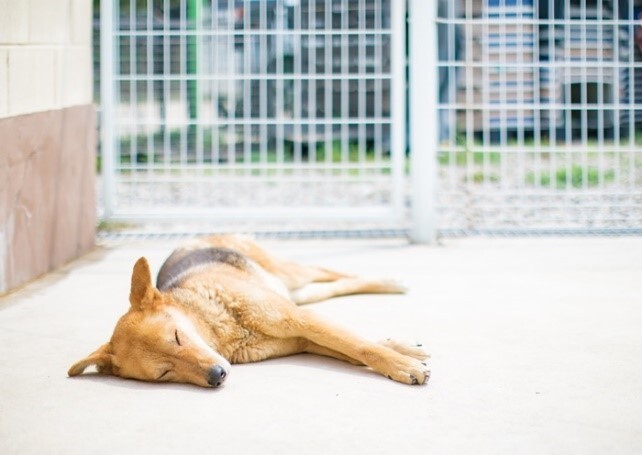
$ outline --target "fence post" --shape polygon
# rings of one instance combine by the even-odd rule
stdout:
[[[114,158],[113,114],[114,90],[114,47],[113,36],[114,6],[115,2],[102,0],[100,4],[100,42],[101,46],[100,65],[101,89],[100,111],[101,145],[101,169],[103,184],[104,218],[108,219],[113,215],[114,205]]]
[[[435,243],[437,230],[436,199],[438,134],[439,121],[437,108],[438,98],[437,34],[436,19],[437,1],[409,0],[409,115],[412,201],[410,239],[417,243]]]

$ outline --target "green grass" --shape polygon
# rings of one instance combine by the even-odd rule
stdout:
[[[595,139],[583,144],[574,143],[572,149],[566,149],[566,144],[560,143],[559,150],[545,138],[539,142],[537,151],[533,139],[507,141],[506,148],[485,145],[476,139],[469,148],[463,136],[456,139],[455,150],[442,151],[437,155],[438,164],[443,167],[466,169],[464,179],[475,184],[500,183],[507,172],[514,179],[516,166],[523,170],[520,178],[526,185],[549,188],[573,188],[594,187],[615,182],[616,168],[625,173],[629,168],[642,166],[642,154],[635,154],[633,159],[619,152],[609,150],[609,141],[599,144]],[[333,140],[327,148],[325,141],[316,142],[314,149],[309,150],[306,142],[300,146],[300,156],[295,156],[295,143],[285,141],[281,151],[276,150],[274,143],[252,143],[248,155],[241,142],[242,137],[227,137],[214,127],[199,131],[198,142],[203,153],[198,162],[215,165],[236,162],[239,166],[268,164],[267,168],[247,169],[227,169],[223,166],[199,170],[200,175],[224,175],[228,176],[257,175],[289,175],[296,171],[285,169],[270,169],[269,164],[310,163],[330,164],[349,163],[356,164],[353,169],[337,169],[324,172],[339,175],[361,175],[373,172],[378,174],[390,172],[390,168],[367,170],[359,168],[359,163],[374,163],[377,159],[389,164],[389,153],[385,152],[378,156],[369,142],[364,150],[360,148],[358,141],[350,140],[345,148],[340,140]],[[197,162],[195,150],[197,136],[195,127],[126,137],[120,140],[120,165],[146,165],[152,160],[154,164],[181,164],[186,157],[188,164]],[[634,141],[642,145],[642,132],[636,132]],[[218,151],[217,162],[213,161],[212,151],[215,147]],[[409,174],[410,160],[406,156],[404,167]],[[626,139],[619,142],[619,148],[629,147]],[[180,152],[186,145],[189,152],[181,156]],[[98,156],[97,171],[101,171],[102,163]],[[530,170],[538,162],[538,172]],[[155,150],[154,155],[148,154],[147,150]]]
[[[135,224],[114,221],[100,220],[97,225],[97,230],[101,232],[115,232],[124,231],[136,227]]]
[[[438,155],[438,160],[439,164],[445,166],[454,164],[458,166],[465,166],[471,164],[483,165],[485,163],[493,165],[497,165],[500,164],[502,155],[500,152],[481,152],[459,151],[454,152],[443,152]]]
[[[578,165],[573,165],[570,169],[562,168],[558,168],[553,176],[554,180],[553,185],[551,181],[551,174],[547,173],[543,173],[539,176],[539,180],[537,183],[535,174],[531,172],[526,175],[526,183],[530,185],[535,185],[536,183],[540,186],[545,187],[549,187],[554,186],[559,189],[565,188],[569,186],[574,188],[591,187],[595,187],[599,185],[601,180],[605,184],[612,183],[615,179],[615,174],[614,170],[610,169],[605,170],[600,173],[599,169],[592,167],[584,168]]]
[[[621,174],[642,167],[642,154],[636,153],[630,155],[626,150],[629,145],[628,140],[621,140],[616,149],[612,142],[599,143],[594,139],[585,143],[573,142],[569,148],[567,143],[560,143],[558,148],[546,139],[541,139],[536,150],[533,138],[520,141],[508,141],[505,148],[501,149],[492,145],[488,146],[477,140],[470,144],[458,137],[451,149],[442,150],[438,155],[438,162],[441,167],[452,169],[459,169],[466,181],[478,184],[489,183],[500,183],[505,175],[510,175],[511,184],[520,179],[528,186],[560,189],[569,188],[589,188],[612,184],[616,181],[617,169]],[[642,132],[636,132],[634,142],[642,145]],[[536,167],[540,168],[537,172],[532,169]]]
[[[218,134],[212,129],[203,130],[198,138],[195,129],[188,129],[186,133],[177,129],[165,133],[159,132],[149,135],[143,134],[125,137],[119,140],[120,158],[120,164],[148,164],[151,158],[156,164],[166,163],[166,157],[171,162],[177,163],[181,161],[181,150],[186,149],[187,162],[196,161],[197,139],[199,148],[202,152],[202,160],[206,163],[212,163],[212,149],[218,149],[218,162],[223,163],[233,161],[248,164],[291,162],[295,161],[295,145],[290,141],[284,141],[281,157],[273,144],[268,144],[268,149],[261,152],[262,144],[253,143],[248,157],[241,143],[232,138],[232,143],[227,143],[223,135]],[[348,141],[348,147],[344,149],[340,140],[333,140],[328,149],[325,142],[317,142],[312,153],[308,148],[306,143],[302,144],[300,161],[305,162],[309,161],[316,162],[338,163],[347,162],[353,163],[362,162],[373,162],[376,157],[373,147],[367,147],[362,151],[357,140]],[[390,154],[386,152],[381,154],[384,159]],[[154,151],[153,159],[148,151]],[[99,161],[98,168],[102,166]]]

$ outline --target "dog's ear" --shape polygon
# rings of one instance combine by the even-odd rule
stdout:
[[[68,376],[76,376],[82,374],[87,367],[94,364],[97,367],[98,371],[104,374],[111,374],[113,365],[112,360],[111,346],[110,343],[104,343],[101,347],[85,358],[75,363],[68,371]]]
[[[151,304],[153,301],[158,291],[153,287],[152,282],[150,268],[148,262],[145,257],[140,257],[134,266],[131,279],[131,287],[129,299],[133,309],[140,309],[147,304]]]

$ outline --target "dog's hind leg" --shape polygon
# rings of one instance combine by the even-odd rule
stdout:
[[[259,245],[250,237],[242,235],[219,235],[210,237],[204,239],[209,245],[233,249],[252,259],[268,272],[280,279],[289,290],[297,289],[307,284],[317,282],[330,282],[351,276],[338,272],[320,267],[301,264],[289,260],[283,259],[267,251]]]
[[[304,285],[297,289],[290,290],[290,295],[292,300],[299,305],[321,301],[334,297],[355,294],[362,294],[405,293],[407,289],[401,284],[393,280],[388,280],[382,279],[378,280],[353,277],[347,277],[328,282],[315,282]]]
[[[261,266],[265,270],[279,279],[290,292],[290,296],[295,303],[302,304],[316,302],[337,296],[364,293],[402,293],[406,291],[405,286],[391,280],[384,280],[364,279],[321,267],[302,264],[284,259],[270,253],[257,244],[252,238],[240,235],[224,235],[210,237],[204,240],[211,245],[234,249],[250,258]]]

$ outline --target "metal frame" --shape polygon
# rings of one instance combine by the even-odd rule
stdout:
[[[433,56],[432,50],[412,55],[411,67],[426,57],[437,70],[440,84],[438,102],[433,104],[433,96],[425,96],[425,112],[438,111],[440,120],[439,142],[436,147],[437,177],[435,203],[438,219],[428,227],[442,233],[481,232],[531,234],[539,232],[639,231],[642,220],[642,56],[633,39],[635,29],[642,24],[633,14],[642,8],[642,1],[628,0],[626,12],[619,10],[620,1],[596,0],[594,8],[584,1],[522,0],[438,0],[418,17],[411,9],[412,23],[437,23],[440,55]],[[414,115],[411,121],[414,131],[428,128],[434,122]],[[433,175],[434,171],[423,163],[421,169],[412,169],[415,174]],[[413,134],[411,144],[412,152],[425,149]]]
[[[101,2],[101,75],[103,218],[140,220],[317,220],[324,229],[349,221],[371,221],[376,228],[407,232],[416,242],[435,242],[437,235],[494,234],[636,233],[642,225],[642,50],[636,48],[632,38],[642,22],[634,17],[642,8],[642,0],[596,0],[594,8],[580,0],[408,0],[410,183],[405,182],[406,119],[405,0],[322,0],[280,1],[242,2],[245,7],[235,26],[231,11],[199,21],[218,0],[207,1],[202,11],[188,10],[188,0],[182,0],[176,24],[167,7],[163,8],[161,27],[155,26],[149,1],[142,26],[123,30],[115,2]],[[158,39],[163,55],[206,55],[198,63],[164,58],[160,70],[154,58]],[[351,3],[358,8],[356,28],[348,16],[339,14],[337,28],[330,27],[335,9],[344,11]],[[389,8],[389,25],[382,13],[366,28],[366,7]],[[164,115],[153,114],[157,106],[137,100],[160,97],[166,102]],[[186,100],[195,95],[199,103],[195,119],[185,115]],[[174,196],[158,204],[155,193],[173,188]],[[270,67],[270,52],[292,55],[291,62],[279,58]],[[301,10],[301,4],[324,2],[329,8]],[[292,205],[289,196],[309,194],[317,195]],[[255,191],[251,201],[239,202],[234,195]],[[137,163],[140,153],[150,148],[153,159]],[[294,17],[285,16],[286,4],[299,5]],[[128,21],[136,23],[137,13],[130,8]],[[389,90],[389,111],[385,106],[384,90]],[[348,62],[357,51],[356,68]],[[135,44],[121,49],[122,39]],[[385,195],[368,199],[368,194],[380,192]],[[354,99],[344,94],[357,90]],[[391,154],[384,153],[389,139]],[[391,62],[382,68],[383,56]]]
[[[395,226],[405,221],[405,2],[386,0],[219,1],[182,0],[178,9],[171,0],[150,1],[140,8],[140,1],[101,2],[101,78],[103,218],[110,220],[282,220],[371,221]],[[125,4],[128,11],[118,11],[119,4]]]

